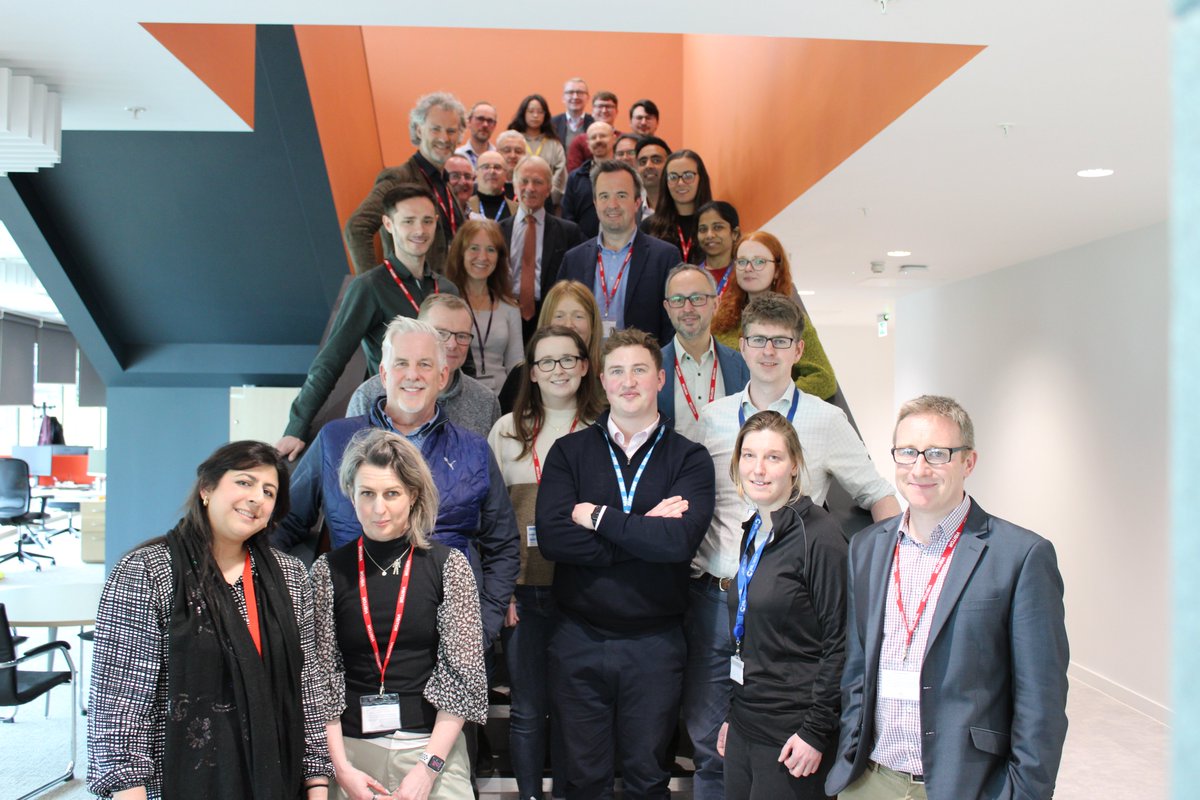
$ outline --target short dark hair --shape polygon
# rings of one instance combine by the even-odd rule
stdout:
[[[427,200],[437,209],[437,203],[435,197],[428,187],[418,184],[404,183],[396,186],[386,192],[382,201],[383,214],[388,217],[394,212],[396,204],[414,198],[423,198]]]
[[[635,192],[640,197],[643,188],[641,178],[637,171],[628,163],[613,159],[604,159],[594,163],[589,175],[593,188],[594,196],[597,179],[601,174],[620,172],[625,172],[633,178]]]
[[[634,346],[642,347],[649,351],[655,364],[656,370],[661,370],[663,363],[661,349],[655,336],[635,328],[625,328],[614,332],[605,342],[601,352],[602,370],[607,360],[607,356],[619,348]]]
[[[700,206],[696,214],[697,219],[706,212],[711,211],[715,212],[727,223],[734,229],[740,228],[740,219],[737,210],[731,203],[721,200],[712,200]]]
[[[622,133],[614,142],[613,148],[615,153],[616,146],[622,141],[631,139],[635,144],[635,152],[636,154],[636,149],[640,142],[641,138],[638,134],[632,133]]]
[[[641,149],[651,145],[656,145],[662,148],[669,155],[672,151],[668,143],[664,140],[656,136],[645,136],[640,139],[637,148],[637,152],[640,156]]]
[[[638,107],[642,107],[645,111],[647,115],[656,118],[660,118],[659,110],[656,104],[651,99],[640,99],[631,106],[629,112],[630,119],[632,119],[633,113]]]
[[[805,327],[805,316],[798,305],[791,297],[771,292],[766,292],[751,300],[742,311],[741,320],[741,336],[745,337],[748,326],[752,324],[775,324],[793,331],[797,340],[802,338]]]
[[[598,101],[610,101],[619,106],[619,102],[617,97],[612,91],[602,90],[597,92],[590,98],[593,105]]]

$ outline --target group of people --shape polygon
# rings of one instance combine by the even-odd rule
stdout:
[[[646,99],[632,106],[629,135],[616,132],[617,97],[589,89],[576,78],[563,85],[564,113],[553,116],[544,96],[530,94],[494,144],[497,110],[483,101],[468,110],[445,92],[421,97],[409,118],[416,155],[383,173],[345,229],[356,272],[276,446],[235,441],[202,463],[183,519],[168,533],[125,556],[110,575],[98,615],[89,730],[89,785],[98,795],[118,797],[471,798],[472,729],[485,722],[493,654],[502,650],[511,688],[510,755],[521,798],[541,797],[548,752],[555,798],[611,798],[617,771],[626,797],[667,797],[674,735],[681,719],[693,748],[695,798],[1050,798],[1065,734],[1066,646],[1061,583],[1049,541],[986,513],[963,490],[977,460],[970,417],[953,399],[926,395],[902,406],[892,440],[896,479],[906,513],[834,397],[838,383],[795,291],[785,248],[766,230],[743,234],[735,207],[714,197],[701,156],[657,139],[658,106]],[[371,367],[342,418],[308,430],[357,346]],[[876,523],[849,538],[822,506],[837,482]],[[286,551],[306,548],[322,525],[329,540],[309,572]],[[381,229],[384,258],[377,265],[372,236]]]

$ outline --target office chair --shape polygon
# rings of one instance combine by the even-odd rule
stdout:
[[[4,604],[0,604],[0,706],[19,706],[31,702],[57,686],[72,683],[75,679],[75,670],[70,654],[70,645],[62,641],[49,642],[33,648],[17,658]],[[76,695],[72,686],[71,691],[70,759],[65,772],[47,783],[17,799],[26,800],[59,783],[73,780],[74,774],[77,718]],[[49,653],[54,650],[62,650],[68,666],[67,671],[38,671],[17,669],[18,665],[30,659]]]
[[[0,524],[14,525],[18,526],[17,549],[0,557],[0,563],[13,559],[20,563],[28,561],[34,564],[37,571],[41,571],[41,566],[35,559],[47,559],[53,566],[56,560],[50,555],[25,550],[24,545],[27,541],[32,542],[36,540],[28,524],[45,518],[45,513],[30,511],[29,468],[27,462],[16,458],[0,459]]]

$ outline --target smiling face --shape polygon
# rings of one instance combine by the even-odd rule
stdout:
[[[593,99],[592,113],[594,120],[607,122],[611,125],[613,124],[617,114],[618,107],[616,103],[610,100]]]
[[[972,473],[977,459],[976,451],[965,451],[952,454],[950,462],[942,465],[930,466],[922,455],[911,465],[896,465],[896,486],[909,505],[911,514],[932,526],[946,517],[963,500],[965,479]],[[907,416],[897,424],[894,436],[894,446],[922,450],[931,447],[955,448],[963,444],[961,432],[955,422],[938,414],[922,413]]]
[[[654,135],[658,127],[659,121],[657,116],[650,115],[643,106],[638,105],[631,110],[630,121],[633,131],[639,135],[644,136]]]
[[[577,332],[585,343],[590,345],[591,337],[592,319],[587,309],[574,298],[568,296],[559,301],[551,316],[551,324],[565,326]]]
[[[516,166],[525,155],[527,150],[523,136],[514,131],[515,136],[506,136],[497,143],[496,150],[503,158],[508,176],[511,176]]]
[[[458,342],[458,335],[472,333],[472,325],[470,313],[467,309],[454,309],[441,305],[435,305],[422,315],[421,319],[431,325],[444,335],[448,332],[452,335],[442,344],[450,375],[461,368],[467,357],[470,345]]]
[[[469,197],[473,194],[475,178],[474,170],[470,162],[466,157],[459,155],[454,155],[446,160],[445,167],[447,174],[447,180],[450,190],[460,205],[465,206]]]
[[[419,148],[422,155],[433,164],[440,167],[452,156],[462,132],[459,123],[459,117],[456,111],[440,106],[433,106],[429,110],[424,123],[418,127],[420,141]]]
[[[792,457],[783,436],[772,430],[756,430],[744,435],[738,458],[738,470],[742,493],[762,511],[772,511],[785,505],[792,493],[799,467]]]
[[[708,258],[732,257],[732,251],[737,232],[716,210],[708,210],[701,214],[698,222],[697,237],[702,248]]]
[[[563,95],[564,106],[572,117],[577,117],[582,115],[590,97],[587,85],[581,81],[568,81],[564,84]]]
[[[768,262],[762,265],[762,269],[756,271],[752,263],[746,268],[737,267],[735,273],[736,280],[741,288],[752,297],[770,289],[774,281],[776,266],[772,252],[763,244],[757,241],[745,241],[738,246],[737,259],[746,259],[752,262],[757,259],[762,259]]]
[[[531,99],[527,105],[525,111],[524,120],[527,127],[527,133],[539,133],[546,119],[546,110],[537,99]]]
[[[594,160],[610,159],[612,152],[613,129],[609,124],[602,122],[594,122],[588,129],[586,134],[588,147]]]
[[[622,161],[636,168],[637,167],[636,150],[637,143],[635,139],[627,138],[623,138],[616,143],[614,148],[613,157],[617,160]]]
[[[497,112],[493,106],[486,104],[479,104],[471,113],[468,119],[467,124],[471,139],[478,146],[486,147],[497,124]]]
[[[627,235],[632,232],[636,223],[641,200],[632,176],[623,170],[615,172],[605,172],[598,175],[594,187],[594,205],[599,216],[601,226],[604,232],[612,236]]]
[[[478,156],[476,167],[476,183],[480,193],[491,196],[500,194],[503,190],[507,178],[504,160],[502,155],[495,151],[489,151]]]
[[[356,514],[366,537],[374,541],[388,541],[400,538],[407,533],[409,526],[409,516],[412,505],[412,496],[392,469],[363,463],[355,474],[353,500]]]
[[[709,297],[704,305],[697,307],[688,299],[681,308],[673,308],[670,303],[664,300],[664,306],[678,335],[685,340],[709,337],[711,323],[717,307],[718,298]],[[714,291],[705,275],[698,270],[689,269],[680,273],[670,280],[666,288],[667,297],[679,295],[688,298],[694,295],[712,295]]]
[[[677,206],[690,208],[695,200],[699,185],[698,166],[695,160],[689,157],[680,157],[671,161],[666,167],[667,185],[669,191]],[[688,175],[692,176],[690,181],[685,179]]]
[[[669,154],[661,147],[657,145],[645,145],[637,154],[638,169],[644,185],[650,189],[655,189],[659,186],[663,167]]]
[[[432,416],[438,395],[447,383],[449,374],[448,365],[440,369],[438,351],[442,344],[436,338],[421,331],[393,336],[390,362],[380,364],[380,372],[385,388],[387,413],[395,420],[405,422],[415,418],[424,419]]]
[[[224,473],[214,488],[201,490],[201,497],[207,500],[206,512],[214,538],[240,545],[265,528],[273,512],[278,491],[279,479],[276,469],[272,466],[264,465],[242,470],[231,470]]]
[[[526,163],[518,172],[515,178],[515,188],[519,202],[530,212],[535,211],[543,207],[551,192],[551,173],[545,162],[538,160]]]
[[[437,211],[432,201],[423,197],[413,197],[396,203],[392,212],[383,218],[383,227],[392,236],[395,251],[405,257],[406,263],[416,263],[427,253],[434,240],[438,218]]]
[[[656,367],[652,353],[643,346],[627,346],[617,348],[605,356],[602,383],[608,399],[612,415],[619,420],[638,421],[646,419],[657,412],[657,395],[665,381],[665,373]]]
[[[549,407],[562,407],[575,398],[583,378],[587,373],[588,364],[583,358],[586,354],[580,353],[572,339],[562,336],[551,336],[540,340],[535,349],[535,358],[530,373],[530,380],[539,386],[545,404]],[[558,360],[566,356],[575,356],[580,358],[572,368],[567,369],[558,364],[549,372],[543,371],[537,364],[544,359]]]
[[[484,283],[495,270],[498,259],[498,250],[487,230],[480,230],[472,238],[468,244],[464,254],[464,269],[467,276]]]
[[[750,372],[752,381],[756,383],[771,386],[791,381],[791,368],[800,358],[803,352],[803,339],[796,339],[794,330],[778,324],[756,322],[747,326],[745,335],[740,342],[740,350]],[[763,348],[754,348],[747,345],[746,338],[753,336],[765,336],[768,340]],[[771,339],[784,336],[795,340],[790,347],[776,348]]]

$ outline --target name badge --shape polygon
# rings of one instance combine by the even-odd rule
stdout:
[[[880,696],[884,698],[909,701],[920,702],[920,673],[916,671],[882,669],[880,675]]]
[[[615,320],[602,320],[602,337],[605,339],[609,338],[616,330],[616,324]]]
[[[744,681],[744,663],[738,654],[734,654],[730,659],[730,679],[739,685],[743,685]]]
[[[528,547],[537,547],[538,543],[536,531],[536,528],[533,524],[526,527],[526,542]]]
[[[391,732],[401,728],[401,720],[399,700],[399,695],[395,693],[365,695],[360,698],[361,718],[361,726],[363,734]]]

